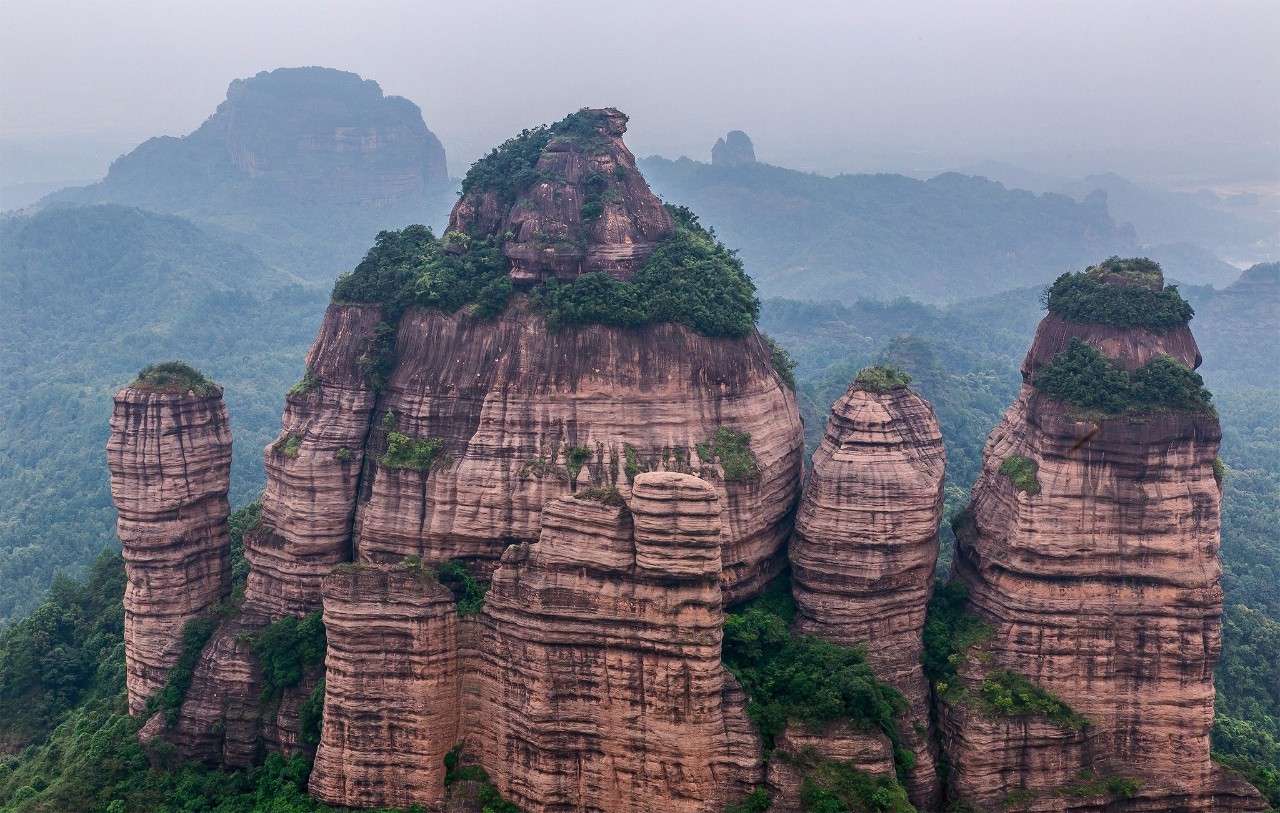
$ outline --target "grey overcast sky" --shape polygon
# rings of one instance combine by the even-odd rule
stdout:
[[[633,117],[628,140],[635,152],[708,159],[711,143],[731,128],[750,133],[762,161],[823,171],[942,166],[988,156],[1026,163],[1048,155],[1087,165],[1086,156],[1157,154],[1209,165],[1224,155],[1248,155],[1252,167],[1280,164],[1280,86],[1280,0],[1126,2],[1122,0],[919,2],[423,2],[284,0],[0,0],[0,135],[9,140],[96,138],[135,142],[153,134],[187,134],[215,109],[231,80],[283,66],[320,65],[353,71],[420,105],[428,125],[444,141],[454,175],[489,147],[527,126],[552,120],[583,106],[618,106]]]

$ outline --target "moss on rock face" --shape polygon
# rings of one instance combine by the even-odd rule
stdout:
[[[1038,464],[1033,460],[1024,456],[1014,455],[1004,459],[998,471],[999,474],[1010,477],[1016,489],[1032,496],[1040,493],[1041,487],[1038,478]]]

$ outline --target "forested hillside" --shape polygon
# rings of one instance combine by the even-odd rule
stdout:
[[[684,159],[674,161],[652,156],[638,163],[654,191],[669,201],[691,207],[729,245],[738,248],[762,295],[840,301],[850,305],[860,298],[892,299],[901,296],[932,303],[956,302],[983,293],[1048,283],[1065,271],[1078,270],[1110,254],[1132,255],[1138,243],[1134,231],[1116,224],[1102,201],[1081,204],[1064,195],[1036,195],[980,178],[949,173],[924,181],[891,174],[825,177],[763,164],[713,166]]]
[[[59,569],[79,573],[97,551],[116,545],[104,450],[112,395],[149,362],[181,357],[197,365],[226,387],[235,443],[232,501],[237,504],[254,499],[264,483],[260,451],[278,431],[284,391],[302,375],[302,360],[327,301],[327,291],[298,285],[240,246],[217,238],[187,220],[106,204],[82,208],[60,208],[0,222],[0,347],[0,453],[8,463],[0,474],[0,624],[27,614],[38,602]]]

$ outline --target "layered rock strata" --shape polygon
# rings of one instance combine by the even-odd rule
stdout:
[[[571,117],[579,126],[573,131],[554,131],[535,166],[539,181],[518,192],[513,206],[495,190],[467,191],[451,212],[448,230],[473,235],[509,235],[502,250],[511,262],[511,278],[518,284],[534,285],[552,277],[569,282],[582,273],[602,271],[617,279],[628,280],[652,253],[658,241],[673,231],[674,221],[661,202],[650,190],[622,138],[628,118],[614,108],[582,111]]]
[[[793,391],[784,386],[770,363],[770,350],[757,333],[738,339],[705,337],[679,325],[660,324],[634,330],[587,325],[549,332],[540,318],[513,308],[498,320],[485,320],[468,313],[413,310],[402,318],[394,350],[398,362],[378,403],[369,449],[386,450],[390,412],[398,433],[416,441],[441,440],[437,464],[426,470],[385,466],[377,450],[368,454],[355,525],[355,547],[359,561],[398,562],[413,554],[432,564],[459,557],[494,562],[507,542],[537,540],[542,506],[552,498],[595,485],[616,486],[626,495],[634,478],[645,470],[699,473],[712,483],[725,509],[723,580],[730,602],[749,595],[776,575],[785,563],[783,545],[790,531],[802,466],[803,432]],[[748,435],[754,473],[740,480],[726,480],[722,463],[707,444],[722,427]]]
[[[361,362],[374,352],[375,330],[383,318],[382,308],[366,306],[330,306],[306,361],[307,377],[287,395],[281,436],[263,451],[268,476],[260,525],[245,535],[245,555],[251,565],[246,593],[249,609],[275,619],[285,614],[304,615],[321,607],[320,582],[336,564],[352,560],[351,529],[365,447],[376,399]]]
[[[356,565],[341,569],[324,580],[324,621],[328,638],[324,721],[308,790],[313,797],[333,806],[403,808],[441,803],[445,793],[445,755],[460,738],[457,619],[453,595],[422,567],[375,567]]]
[[[861,731],[844,722],[826,725],[821,731],[809,731],[802,725],[790,724],[774,738],[774,754],[769,761],[767,775],[768,788],[772,795],[769,813],[804,813],[807,809],[803,801],[804,778],[796,765],[814,759],[836,761],[873,776],[895,778],[894,748],[885,734]]]
[[[140,735],[145,739],[156,735],[175,746],[184,758],[241,770],[259,764],[266,754],[275,750],[288,755],[312,750],[301,738],[300,710],[324,673],[318,664],[305,666],[299,683],[282,689],[277,696],[263,697],[264,679],[260,659],[254,647],[254,638],[269,624],[263,616],[244,615],[224,621],[207,642],[195,667],[189,687],[173,726],[158,725],[165,721],[159,714]]]
[[[916,765],[906,783],[914,804],[927,809],[939,801],[935,743],[930,733],[929,690],[920,660],[926,609],[933,592],[942,508],[945,457],[939,425],[930,405],[905,386],[881,394],[855,383],[833,408],[824,438],[813,457],[813,469],[800,505],[789,553],[798,629],[846,647],[866,646],[867,659],[881,678],[905,694],[911,706],[899,723],[903,746],[916,753]]]
[[[221,389],[209,384],[207,395],[129,387],[116,394],[107,449],[112,496],[119,511],[117,530],[122,546],[126,572],[124,637],[130,714],[143,713],[149,698],[164,687],[169,669],[181,654],[183,626],[227,594],[230,584],[230,548],[228,499],[232,441]]]
[[[664,811],[720,811],[728,799],[745,794],[761,777],[761,753],[739,703],[745,698],[719,661],[723,615],[720,582],[721,507],[715,488],[696,477],[677,473],[649,473],[638,476],[629,507],[568,498],[556,499],[546,507],[539,542],[507,548],[481,615],[478,701],[482,712],[466,735],[505,797],[529,811]]]
[[[1015,810],[1220,811],[1266,809],[1250,787],[1225,775],[1210,760],[1209,732],[1213,717],[1213,669],[1220,649],[1221,571],[1218,561],[1220,491],[1212,470],[1221,436],[1216,417],[1208,412],[1146,412],[1095,421],[1038,393],[1029,381],[1068,333],[1084,339],[1132,370],[1157,353],[1172,354],[1184,364],[1195,365],[1199,355],[1185,327],[1160,334],[1065,323],[1050,315],[1042,324],[1022,370],[1027,384],[987,443],[967,522],[960,524],[954,573],[968,588],[968,609],[993,627],[991,638],[970,652],[959,673],[969,700],[941,705],[944,747],[951,761],[951,793],[981,811]],[[1032,715],[1009,718],[977,698],[995,670],[1015,671],[1057,696],[1089,723]],[[999,472],[1003,462],[1015,455],[1036,463],[1035,486]]]

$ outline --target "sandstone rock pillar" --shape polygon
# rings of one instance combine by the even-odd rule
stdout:
[[[532,813],[587,810],[665,813],[708,813],[721,810],[728,799],[741,796],[762,778],[759,748],[741,709],[742,692],[720,663],[722,620],[720,577],[721,512],[715,488],[696,477],[675,473],[650,473],[637,476],[630,507],[565,497],[550,502],[544,512],[539,542],[507,548],[481,615],[482,714],[466,737],[506,798]]]
[[[1052,313],[1044,319],[1023,365],[1023,390],[988,440],[966,520],[958,523],[954,575],[968,587],[967,610],[990,626],[990,639],[975,645],[958,669],[963,698],[941,703],[943,743],[952,765],[950,792],[979,810],[1132,811],[1229,811],[1266,809],[1256,791],[1211,763],[1209,737],[1214,705],[1213,669],[1219,655],[1222,594],[1218,556],[1221,491],[1213,472],[1221,435],[1216,415],[1208,408],[1134,406],[1117,415],[1052,399],[1034,385],[1036,373],[1063,351],[1083,341],[1111,360],[1112,370],[1134,371],[1158,356],[1169,356],[1188,369],[1199,363],[1199,353],[1185,324],[1162,330],[1069,322]],[[993,680],[1013,672],[1057,697],[1079,717],[1029,712],[1004,697],[1012,712],[992,700]],[[1079,373],[1077,390],[1097,385],[1098,376]]]
[[[899,723],[902,745],[916,754],[916,766],[905,783],[914,804],[927,809],[938,803],[936,746],[930,733],[929,690],[920,661],[926,609],[932,595],[939,544],[938,530],[942,509],[945,457],[940,429],[930,405],[905,386],[880,393],[856,382],[834,406],[823,440],[813,457],[813,470],[803,496],[790,549],[798,630],[844,646],[867,646],[867,659],[881,678],[905,694],[911,706]]]
[[[445,755],[459,739],[457,615],[453,595],[422,567],[350,565],[327,577],[323,583],[324,621],[328,639],[324,717],[321,738],[309,784],[309,794],[329,805],[354,808],[401,808],[442,803],[445,795]]]
[[[151,389],[136,382],[116,394],[107,451],[112,497],[119,511],[117,530],[123,549],[127,579],[124,601],[127,681],[130,714],[143,713],[148,699],[163,687],[169,670],[181,653],[183,626],[229,592],[230,583],[229,490],[231,438],[221,389],[209,383],[201,391]]]

